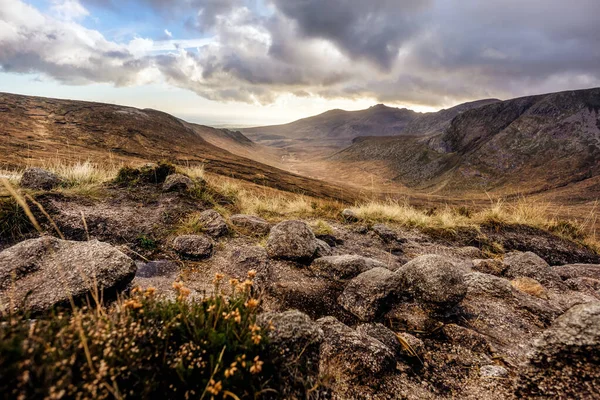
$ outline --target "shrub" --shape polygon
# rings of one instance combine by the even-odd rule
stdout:
[[[167,176],[176,173],[176,168],[173,164],[162,161],[157,164],[148,164],[139,168],[127,167],[122,167],[118,172],[114,182],[119,185],[124,186],[132,186],[142,184],[159,184],[164,182]]]
[[[0,393],[11,398],[223,398],[256,398],[262,394],[273,393],[277,383],[276,371],[264,355],[268,354],[265,334],[256,324],[258,300],[250,295],[252,283],[249,279],[242,283],[232,281],[232,293],[228,298],[220,294],[219,286],[223,277],[217,274],[215,294],[198,301],[189,300],[190,291],[180,282],[173,283],[178,295],[176,300],[157,299],[152,288],[142,291],[136,287],[129,298],[123,299],[110,308],[76,309],[71,313],[57,312],[32,321],[25,316],[9,315],[0,319],[0,370],[3,376],[0,382]]]

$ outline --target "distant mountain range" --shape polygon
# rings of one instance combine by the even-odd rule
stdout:
[[[600,88],[590,89],[524,97],[505,101],[489,101],[479,107],[468,109],[456,114],[450,121],[440,116],[438,124],[411,125],[411,130],[405,129],[402,136],[390,137],[366,137],[355,139],[355,143],[331,157],[332,161],[347,163],[378,161],[387,163],[393,179],[414,188],[431,190],[435,188],[456,191],[475,189],[520,188],[530,191],[551,189],[600,176]],[[429,117],[434,121],[437,112]],[[375,131],[372,136],[379,136]]]
[[[393,136],[419,134],[433,134],[441,132],[448,127],[451,120],[462,112],[499,101],[495,99],[487,99],[478,101],[466,103],[444,110],[428,113],[420,113],[404,108],[393,108],[380,104],[364,110],[355,111],[333,110],[311,117],[302,119],[288,124],[242,129],[243,133],[256,142],[278,147],[284,147],[289,145],[291,140],[296,140],[309,142],[313,145],[320,142],[342,147],[349,145],[355,137],[366,136]]]
[[[89,160],[111,163],[156,161],[164,159],[187,164],[202,163],[208,171],[225,175],[289,191],[336,198],[344,191],[339,187],[284,171],[248,158],[243,155],[257,152],[257,146],[240,132],[213,128],[186,122],[166,113],[150,109],[139,109],[116,105],[70,100],[65,100],[0,93],[0,168],[21,167],[26,164],[38,164],[53,158],[84,161]]]

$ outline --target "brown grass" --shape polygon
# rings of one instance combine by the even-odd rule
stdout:
[[[545,288],[536,280],[528,277],[519,277],[511,281],[511,285],[516,289],[520,291],[539,298],[546,299],[548,298]]]

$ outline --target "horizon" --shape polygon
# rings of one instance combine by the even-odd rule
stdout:
[[[183,0],[174,2],[135,0],[4,0],[0,5],[0,85],[3,91],[36,96],[77,99],[159,109],[192,122],[214,125],[253,126],[285,123],[333,109],[360,110],[378,103],[421,111],[433,111],[484,98],[508,99],[532,94],[600,87],[600,53],[593,50],[600,40],[600,28],[594,19],[600,12],[600,3],[588,0],[576,0],[566,5],[559,0],[519,2],[515,0],[494,0],[483,5],[467,1],[456,5],[444,0],[351,2],[333,1],[323,3],[313,0],[294,2],[283,0]]]

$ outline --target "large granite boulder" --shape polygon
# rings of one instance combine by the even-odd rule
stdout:
[[[124,288],[135,276],[136,266],[133,260],[109,244],[94,240],[86,242],[65,241],[52,237],[44,237],[24,241],[0,253],[0,310],[7,311],[11,304],[17,309],[35,312],[43,312],[55,306],[68,306],[71,298],[76,302],[97,289],[107,297]]]
[[[50,190],[62,184],[63,180],[57,175],[53,173],[43,169],[34,167],[26,169],[23,174],[19,185],[23,188],[39,190]]]
[[[293,261],[306,261],[312,258],[317,248],[317,243],[315,235],[309,226],[305,222],[291,220],[284,221],[274,226],[271,230],[268,239],[266,247],[267,252],[271,258],[292,260]]]

